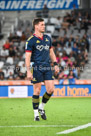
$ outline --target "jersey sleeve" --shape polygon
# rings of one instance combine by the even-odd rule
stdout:
[[[25,47],[25,51],[28,52],[32,52],[33,48],[33,43],[31,41],[27,41]]]
[[[52,45],[51,37],[50,40],[50,50],[53,46]]]

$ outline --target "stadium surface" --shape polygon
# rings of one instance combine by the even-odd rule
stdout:
[[[63,132],[63,131],[72,129],[72,131],[75,127],[76,129],[80,126],[84,127],[82,128],[84,129],[79,129],[70,133],[64,134],[59,134],[58,136],[60,135],[63,136],[91,136],[91,98],[52,98],[45,107],[47,117],[47,121],[43,121],[41,118],[40,122],[35,122],[33,117],[32,102],[31,98],[26,98],[24,99],[0,99],[0,136],[57,136],[58,131],[59,132]]]

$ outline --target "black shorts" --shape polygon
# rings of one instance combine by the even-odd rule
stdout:
[[[31,83],[37,83],[42,82],[46,80],[53,80],[54,79],[51,68],[50,66],[45,66],[47,67],[41,66],[36,66],[32,68],[33,77],[33,81],[32,79]]]

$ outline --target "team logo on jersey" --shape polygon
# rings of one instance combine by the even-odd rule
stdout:
[[[36,43],[40,43],[39,39],[38,41],[37,39]]]
[[[46,37],[46,41],[50,41],[47,39]]]
[[[42,45],[37,45],[36,48],[40,51],[44,50],[42,49],[49,50],[49,46],[47,44],[46,46]]]

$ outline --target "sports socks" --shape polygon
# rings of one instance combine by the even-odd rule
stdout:
[[[48,101],[52,95],[53,93],[50,94],[46,92],[45,93],[42,98],[42,102],[39,106],[39,110],[40,109],[44,110],[44,107],[45,105]]]
[[[38,110],[39,104],[39,96],[37,95],[33,95],[32,97],[32,101],[34,112],[34,116],[36,116],[34,117],[39,116]]]
[[[33,95],[32,97],[32,101],[34,112],[34,117],[39,116],[38,108],[44,110],[44,107],[45,105],[48,101],[52,95],[53,93],[50,94],[46,92],[45,93],[42,98],[42,101],[39,106],[39,100],[40,102],[39,97],[38,95]]]

